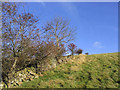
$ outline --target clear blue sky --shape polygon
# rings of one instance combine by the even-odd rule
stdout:
[[[27,2],[29,3],[25,3],[24,2],[26,11],[33,13],[34,15],[39,17],[40,19],[40,25],[41,25],[54,18],[52,17],[60,16],[66,19],[70,20],[70,25],[77,28],[75,32],[76,32],[75,39],[73,42],[74,43],[78,46],[76,47],[83,49],[84,52],[82,53],[89,52],[87,53],[92,54],[107,53],[118,52],[118,3],[116,2],[101,2],[103,3],[97,2],[84,2],[86,3],[80,2],[73,3],[71,2],[49,2],[50,3],[44,2]]]

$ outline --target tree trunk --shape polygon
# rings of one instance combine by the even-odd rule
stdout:
[[[14,57],[14,61],[15,60],[11,69],[8,75],[8,88],[10,88],[11,87],[10,82],[12,79],[13,78],[15,77],[12,77],[15,73],[14,69],[16,65],[18,58],[19,57]]]
[[[38,74],[38,67],[37,63],[35,64],[36,74]]]
[[[11,73],[13,71],[16,65],[18,58],[19,57],[14,57],[15,59],[14,63],[10,71]]]
[[[72,49],[72,55],[73,57],[74,52]]]

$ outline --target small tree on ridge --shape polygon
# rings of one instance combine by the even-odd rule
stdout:
[[[75,52],[77,46],[74,44],[72,43],[68,45],[68,49],[71,51],[71,55],[73,55]]]

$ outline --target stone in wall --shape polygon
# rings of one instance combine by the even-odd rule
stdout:
[[[10,87],[13,87],[13,88],[17,86],[18,86],[23,83],[22,82],[24,82],[24,81],[32,81],[33,79],[38,78],[38,75],[36,73],[34,73],[34,71],[32,71],[30,68],[26,68],[23,70],[17,72],[15,74],[11,76],[12,78],[10,79],[9,83],[10,82],[9,85],[10,85]],[[3,85],[5,87],[5,85]],[[12,76],[13,76],[13,77]]]

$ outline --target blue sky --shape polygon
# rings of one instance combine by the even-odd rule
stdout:
[[[70,20],[70,24],[72,27],[76,27],[76,31],[75,40],[72,42],[74,43],[78,46],[76,47],[83,49],[84,53],[89,52],[87,53],[92,54],[107,53],[118,52],[118,3],[116,2],[30,2],[24,3],[25,5],[25,10],[32,13],[40,18],[40,24],[41,26],[47,22],[45,21],[48,21],[54,18],[54,17],[59,16],[63,17],[65,19]]]

